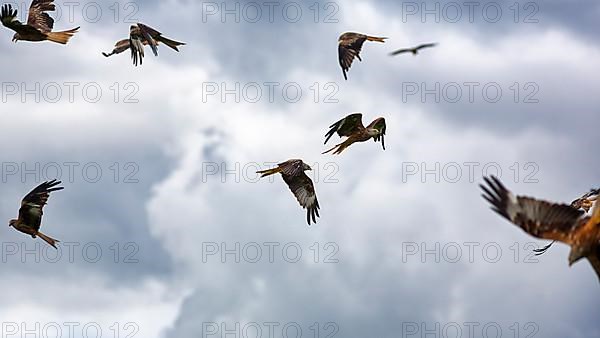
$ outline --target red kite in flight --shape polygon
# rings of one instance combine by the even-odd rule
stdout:
[[[362,114],[356,113],[347,116],[343,119],[331,125],[329,131],[326,135],[325,145],[336,132],[341,137],[348,137],[345,141],[335,146],[322,154],[325,154],[335,150],[334,155],[339,154],[345,149],[354,143],[367,141],[373,138],[375,142],[381,141],[383,149],[385,150],[385,145],[384,138],[386,131],[386,124],[385,119],[381,117],[373,121],[370,125],[365,128],[362,123]]]
[[[54,24],[54,20],[48,15],[47,11],[55,11],[55,5],[52,0],[33,0],[30,7],[28,17],[27,24],[24,24],[17,20],[17,9],[13,10],[11,4],[5,4],[2,8],[0,15],[0,20],[4,26],[16,32],[13,37],[12,41],[16,42],[20,40],[25,41],[37,42],[46,40],[62,44],[66,44],[73,35],[77,32],[80,27],[65,31],[57,32],[52,32]]]
[[[145,56],[144,49],[146,45],[150,46],[155,56],[158,56],[158,44],[162,43],[176,51],[179,52],[178,46],[185,45],[185,43],[172,40],[165,37],[161,33],[154,29],[141,23],[130,26],[130,35],[129,39],[124,39],[117,42],[114,49],[110,54],[102,52],[105,57],[109,57],[115,54],[118,54],[129,49],[131,50],[131,55],[134,65],[142,64],[143,58]]]
[[[400,49],[395,51],[389,54],[393,56],[405,53],[411,53],[416,56],[421,49],[434,47],[437,46],[437,43],[430,43],[426,44],[422,44],[413,48]]]
[[[348,32],[341,35],[338,41],[338,49],[339,63],[342,69],[344,77],[347,81],[347,72],[350,68],[355,57],[362,61],[360,54],[363,45],[365,41],[374,41],[384,43],[387,38],[381,37],[376,37],[364,35],[364,34]]]
[[[64,189],[64,187],[55,187],[61,183],[61,181],[52,180],[42,183],[25,196],[21,203],[18,219],[10,220],[9,227],[12,227],[18,231],[29,235],[33,238],[39,237],[55,248],[58,240],[54,239],[39,232],[43,213],[43,208],[46,204],[51,192]]]
[[[319,205],[312,180],[305,174],[305,170],[312,170],[310,166],[306,164],[300,159],[292,159],[285,162],[278,164],[277,168],[256,172],[262,174],[260,178],[279,173],[281,173],[283,179],[297,199],[300,205],[307,210],[307,221],[310,226],[312,218],[312,223],[316,223],[316,217],[319,217]]]
[[[491,204],[494,211],[506,219],[517,225],[534,237],[559,241],[571,245],[571,251],[569,257],[569,266],[583,258],[587,258],[600,279],[600,205],[596,203],[592,216],[587,216],[585,212],[566,204],[557,204],[522,196],[515,196],[494,176],[490,178],[484,178],[487,186],[479,185],[484,192],[483,197]]]

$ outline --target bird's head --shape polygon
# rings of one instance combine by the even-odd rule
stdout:
[[[571,250],[569,257],[569,266],[571,266],[578,261],[583,258],[588,256],[588,250],[589,249],[584,246],[573,246]]]
[[[15,44],[18,40],[21,40],[21,36],[17,33],[16,32],[13,36],[12,40]]]
[[[373,128],[367,128],[366,131],[369,136],[374,137],[379,135],[380,133],[381,132],[377,129]]]
[[[9,227],[14,227],[14,226],[17,222],[17,220],[15,219],[13,219],[9,221]]]
[[[311,171],[312,169],[310,166],[305,163],[303,163],[303,170],[306,171]]]

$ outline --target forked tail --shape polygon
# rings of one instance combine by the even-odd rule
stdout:
[[[179,52],[178,46],[185,45],[185,43],[176,41],[160,36],[157,40],[163,43],[174,50]]]
[[[385,43],[385,40],[389,38],[385,37],[381,37],[367,36],[367,40],[369,41],[373,41],[378,42]]]
[[[333,155],[337,155],[342,153],[346,148],[350,146],[353,142],[349,140],[347,140],[342,143],[336,145],[330,149],[322,153],[322,154],[326,154],[331,152],[334,151]]]
[[[76,28],[70,30],[58,32],[51,32],[47,33],[47,36],[48,40],[57,43],[63,44],[67,44],[67,43],[72,36],[76,33],[77,33],[80,27],[76,27]]]
[[[56,243],[60,242],[61,241],[52,238],[40,232],[38,232],[37,235],[39,237],[56,249],[57,249]]]
[[[275,168],[261,171],[257,171],[258,174],[262,174],[260,178],[275,174],[281,172],[281,169],[278,167]]]

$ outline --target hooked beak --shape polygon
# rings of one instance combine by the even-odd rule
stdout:
[[[18,39],[17,38],[13,38],[12,41],[12,42],[17,43]]]

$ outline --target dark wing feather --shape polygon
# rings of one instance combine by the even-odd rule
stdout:
[[[29,9],[28,19],[27,24],[39,30],[40,32],[47,33],[52,31],[54,24],[54,19],[51,18],[47,12],[48,11],[55,11],[55,4],[52,2],[55,0],[33,0],[31,5]]]
[[[340,137],[349,136],[356,132],[364,129],[362,122],[362,114],[356,113],[347,116],[333,124],[329,127],[330,129],[326,134],[326,139],[324,144],[326,144],[331,137],[337,132]]]
[[[105,53],[101,53],[105,56],[108,57],[117,54],[119,54],[129,49],[131,45],[130,40],[131,39],[124,39],[117,42],[113,50],[110,54]]]
[[[385,119],[381,117],[372,122],[367,128],[373,129],[377,129],[380,133],[378,135],[374,137],[374,141],[377,142],[381,140],[382,146],[385,151],[385,142],[384,138],[386,133],[386,128],[387,130]]]
[[[362,61],[360,57],[360,53],[363,45],[367,38],[367,36],[360,34],[347,34],[342,35],[339,42],[338,51],[339,63],[343,71],[344,78],[347,80],[347,72],[350,68],[352,64],[355,57]]]
[[[416,47],[415,49],[418,50],[426,48],[429,48],[437,46],[437,43],[428,43],[426,44],[422,44]]]
[[[155,56],[158,56],[158,42],[156,41],[161,35],[161,33],[152,28],[141,23],[138,23],[137,26],[139,27],[139,31],[141,35],[143,38],[143,43],[149,45],[151,48]]]
[[[307,210],[307,222],[310,226],[311,222],[316,224],[316,218],[319,217],[319,211],[320,207],[316,195],[312,180],[302,171],[301,174],[295,176],[291,176],[283,174],[282,177],[302,207]]]
[[[572,238],[573,230],[578,227],[583,225],[589,218],[583,217],[585,213],[566,204],[557,204],[526,197],[519,196],[515,197],[497,178],[492,176],[491,178],[483,178],[488,186],[480,185],[481,189],[485,192],[481,195],[492,205],[492,209],[500,215],[520,227],[526,232],[535,237],[544,239],[557,240],[568,244],[572,244]]]
[[[140,31],[139,27],[135,26],[130,26],[130,36],[129,41],[131,53],[131,57],[135,66],[141,65],[143,63],[143,59],[145,55],[144,50],[143,38]]]
[[[392,55],[392,56],[401,54],[406,53],[410,53],[414,52],[414,49],[400,49],[395,51],[389,54]]]
[[[278,166],[281,170],[282,175],[285,176],[297,176],[301,175],[304,171],[304,164],[302,160],[298,159],[294,159],[278,164]]]
[[[53,180],[42,183],[36,187],[23,198],[19,212],[19,220],[23,223],[37,230],[39,230],[43,213],[43,208],[47,203],[47,201],[51,192],[64,189],[64,187],[55,187],[61,183],[61,181]]]
[[[17,19],[17,15],[18,11],[12,8],[11,4],[6,4],[2,6],[0,14],[0,22],[6,27],[16,31],[25,26]]]

